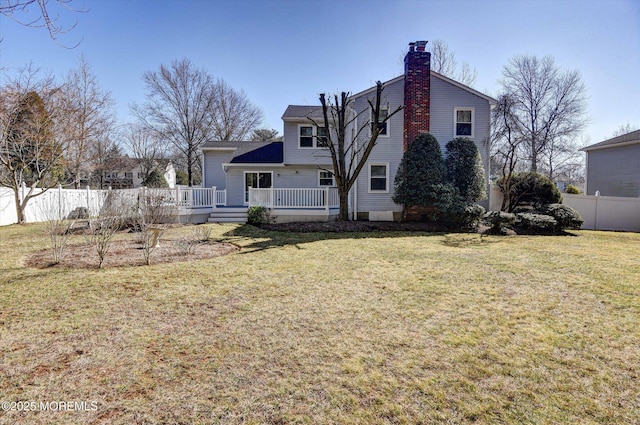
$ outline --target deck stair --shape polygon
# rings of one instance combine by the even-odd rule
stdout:
[[[247,223],[247,207],[218,207],[211,213],[208,219],[208,223]]]

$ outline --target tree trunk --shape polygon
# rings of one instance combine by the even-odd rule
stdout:
[[[345,191],[343,188],[339,188],[339,208],[340,206],[339,215],[339,221],[349,221],[349,215],[348,200],[349,190]]]
[[[21,202],[19,194],[20,188],[18,188],[18,189],[14,191],[14,197],[15,201],[16,209],[18,224],[22,224],[26,223],[26,214],[25,212],[27,201]]]

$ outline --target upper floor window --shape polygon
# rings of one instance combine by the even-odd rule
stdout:
[[[389,113],[389,107],[387,106],[382,108],[381,106],[379,115],[378,124],[380,131],[379,135],[384,136],[389,136],[389,121],[386,121]],[[373,118],[371,116],[371,131],[373,132],[374,127]]]
[[[474,138],[474,108],[454,108],[454,137],[463,137]]]
[[[105,178],[108,179],[113,179],[118,178],[118,173],[116,172],[105,172]]]
[[[312,125],[299,125],[299,148],[318,148],[325,147],[327,143],[326,127],[319,127]]]

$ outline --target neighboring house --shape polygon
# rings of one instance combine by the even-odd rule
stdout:
[[[586,147],[580,150],[586,152],[586,195],[593,195],[597,192],[603,196],[632,197],[640,197],[640,129],[632,132],[603,141]]]
[[[457,137],[467,137],[475,141],[485,165],[487,181],[489,181],[489,141],[491,108],[496,103],[493,98],[430,70],[430,54],[425,48],[426,42],[411,43],[405,59],[405,73],[384,83],[382,114],[387,113],[402,105],[404,110],[390,118],[350,194],[350,211],[354,219],[388,220],[399,219],[403,207],[392,202],[395,175],[407,145],[421,133],[429,132],[437,138],[443,150],[446,143]],[[331,159],[327,148],[322,145],[323,122],[321,106],[289,105],[283,114],[284,130],[283,142],[208,142],[203,145],[203,187],[214,187],[218,190],[226,190],[226,206],[246,206],[252,204],[263,204],[275,210],[271,213],[281,219],[288,214],[290,220],[318,219],[324,221],[337,213],[337,191],[332,173]],[[358,116],[353,128],[347,128],[347,134],[353,138],[354,129],[366,124],[368,133],[371,127],[368,100],[375,96],[375,86],[352,96],[352,117]],[[255,195],[251,200],[250,187]],[[317,128],[309,118],[321,126]]]
[[[144,169],[141,165],[141,160],[136,158],[122,157],[111,161],[110,169],[104,172],[102,185],[113,189],[134,188],[141,187],[144,179],[146,178]],[[174,188],[176,183],[176,175],[175,170],[171,161],[166,159],[154,160],[154,167],[160,170],[163,174],[168,184],[169,188]]]

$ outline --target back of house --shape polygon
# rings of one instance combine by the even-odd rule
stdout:
[[[427,42],[410,43],[405,59],[405,73],[384,83],[380,114],[381,119],[402,105],[403,110],[393,116],[383,125],[375,146],[349,195],[350,217],[354,219],[383,220],[399,219],[403,208],[392,201],[394,179],[406,147],[420,134],[428,132],[435,136],[443,149],[447,142],[457,137],[467,137],[474,141],[482,157],[487,179],[489,182],[490,119],[495,99],[431,70]],[[261,204],[272,209],[272,215],[281,221],[329,220],[337,215],[338,199],[331,158],[324,135],[325,127],[321,105],[289,105],[283,114],[284,132],[283,142],[208,142],[203,147],[203,186],[226,190],[227,206],[244,206]],[[369,102],[376,96],[376,86],[350,96],[352,124],[347,129],[347,144],[356,148],[369,138],[372,126]]]

